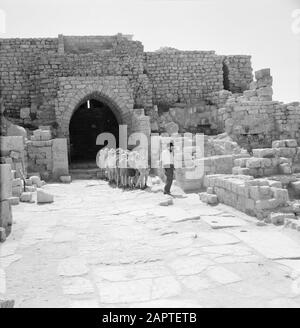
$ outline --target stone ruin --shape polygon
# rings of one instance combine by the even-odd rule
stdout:
[[[51,202],[51,195],[44,195],[41,189],[44,180],[70,182],[70,168],[78,162],[93,159],[99,148],[95,147],[95,137],[102,132],[111,132],[118,140],[119,126],[127,124],[128,134],[141,131],[149,137],[151,132],[160,133],[179,134],[177,139],[182,141],[182,133],[204,133],[204,158],[195,158],[195,142],[190,137],[191,157],[176,173],[177,184],[185,191],[198,191],[204,187],[199,199],[209,204],[220,202],[227,204],[267,222],[285,223],[297,228],[297,221],[300,210],[300,159],[300,102],[285,103],[273,100],[272,79],[270,69],[257,70],[253,79],[250,55],[219,55],[212,51],[182,51],[171,48],[163,48],[155,52],[145,52],[141,42],[132,40],[132,36],[118,34],[114,36],[68,36],[60,35],[56,38],[26,39],[0,39],[1,145],[1,191],[1,219],[0,226],[2,236],[9,233],[11,225],[11,204],[17,204],[19,200],[32,202],[32,192],[38,189],[39,199]],[[204,176],[198,178],[195,172],[200,165],[204,165]]]

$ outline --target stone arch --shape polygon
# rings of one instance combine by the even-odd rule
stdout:
[[[82,104],[88,100],[92,99],[97,100],[107,105],[111,109],[115,116],[119,124],[127,124],[130,128],[130,112],[129,107],[125,100],[121,98],[111,90],[99,87],[97,88],[94,87],[90,88],[86,88],[79,90],[74,90],[70,96],[65,100],[69,99],[70,101],[65,105],[60,122],[60,132],[63,136],[68,137],[69,135],[69,126],[72,116],[77,109]]]

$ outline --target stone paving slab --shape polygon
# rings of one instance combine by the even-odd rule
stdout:
[[[236,217],[220,216],[201,216],[201,220],[202,220],[208,224],[212,229],[220,229],[232,227],[239,227],[246,226],[247,224],[245,221],[240,219]]]
[[[300,245],[296,242],[290,238],[279,232],[273,231],[264,231],[256,229],[250,231],[242,232],[237,230],[232,232],[235,236],[269,259],[299,258],[300,258]]]

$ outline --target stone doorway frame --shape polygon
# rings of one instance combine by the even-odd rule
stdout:
[[[90,99],[94,99],[104,103],[112,110],[119,124],[128,124],[128,134],[131,130],[132,120],[134,102],[133,97],[133,91],[130,85],[127,77],[117,76],[108,76],[106,77],[78,77],[58,78],[58,95],[55,108],[56,118],[58,125],[58,136],[67,138],[69,142],[69,126],[72,115],[79,107],[83,103]]]

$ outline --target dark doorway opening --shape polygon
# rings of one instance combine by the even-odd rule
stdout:
[[[230,87],[229,74],[229,70],[227,65],[223,62],[223,86],[224,90],[226,90],[230,91]]]
[[[117,119],[110,107],[104,103],[94,99],[90,99],[79,106],[72,116],[69,127],[70,145],[70,159],[72,163],[85,162],[96,163],[96,156],[99,150],[106,145],[96,145],[96,140],[98,135],[104,132],[112,133],[116,139],[116,145],[118,148],[119,130],[119,124]]]

